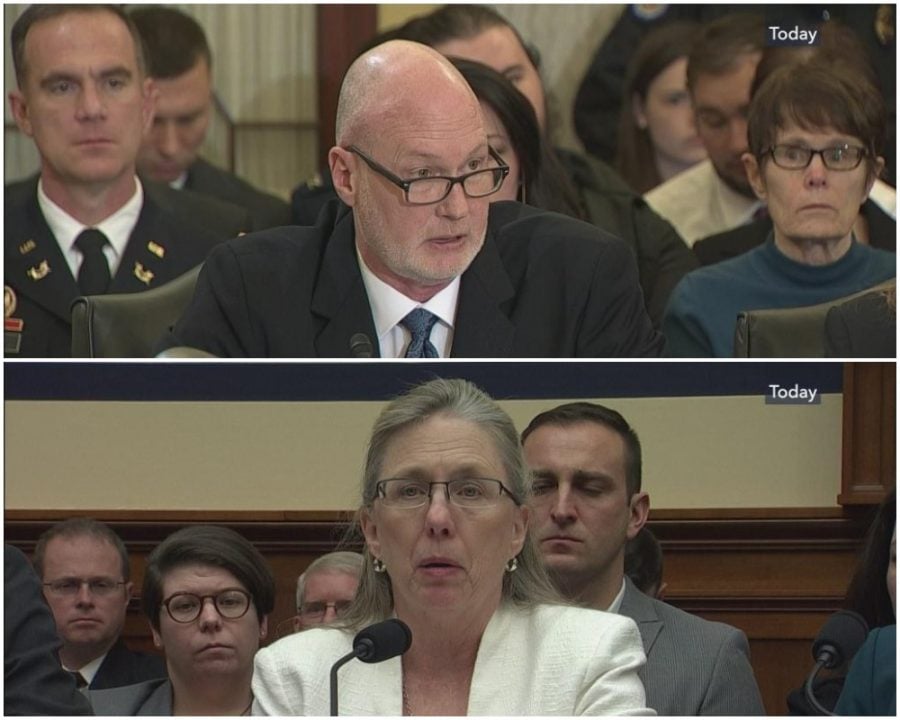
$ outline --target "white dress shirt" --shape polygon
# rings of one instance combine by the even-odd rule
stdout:
[[[43,188],[42,181],[38,181],[38,203],[41,211],[65,258],[73,277],[77,278],[83,258],[81,251],[75,246],[75,241],[82,231],[89,227],[96,228],[104,234],[109,241],[104,247],[103,251],[109,265],[111,277],[115,276],[130,237],[138,221],[143,204],[143,190],[140,180],[135,176],[135,192],[127,202],[116,211],[96,225],[87,226],[74,218],[48,197]]]
[[[411,333],[399,323],[410,312],[420,306],[438,317],[430,335],[430,340],[441,358],[449,357],[451,349],[453,332],[460,282],[460,278],[456,277],[449,285],[423,304],[409,298],[377,277],[367,266],[357,250],[357,257],[378,337],[379,350],[382,358],[403,358],[411,339]]]

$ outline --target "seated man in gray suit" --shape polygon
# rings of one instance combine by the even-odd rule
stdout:
[[[532,513],[534,531],[551,576],[564,596],[582,605],[629,616],[638,624],[648,662],[638,673],[645,686],[648,706],[661,715],[761,715],[766,713],[749,660],[749,648],[745,635],[733,627],[700,619],[640,592],[624,574],[625,541],[635,537],[647,520],[650,496],[641,490],[641,451],[638,436],[619,413],[599,405],[580,402],[563,405],[536,416],[521,435],[526,460],[534,475]]]
[[[343,206],[326,205],[313,227],[286,227],[259,232],[224,246],[210,257],[199,276],[193,300],[163,345],[186,346],[227,357],[530,357],[659,356],[663,343],[645,311],[634,256],[622,240],[574,219],[511,202],[489,202],[511,170],[489,145],[478,100],[464,79],[445,57],[419,43],[391,40],[361,55],[344,77],[337,109],[336,145],[328,152],[332,179]]]
[[[232,173],[212,165],[197,154],[207,134],[212,108],[212,56],[204,31],[192,17],[174,8],[146,6],[131,10],[130,14],[143,41],[149,74],[154,80],[158,94],[153,123],[144,140],[138,160],[138,168],[141,174],[155,181],[169,183],[174,189],[187,189],[217,198],[247,209],[251,219],[251,229],[256,230],[290,224],[289,204],[277,197],[261,192]]]
[[[19,129],[35,142],[40,158],[40,175],[5,186],[4,261],[5,356],[62,357],[71,356],[71,304],[78,296],[145,291],[174,279],[203,262],[212,246],[247,229],[247,213],[240,208],[203,196],[178,192],[137,179],[135,165],[142,136],[154,113],[153,81],[146,78],[140,40],[127,15],[116,5],[31,5],[14,23],[10,36],[17,86],[9,95],[11,110]]]

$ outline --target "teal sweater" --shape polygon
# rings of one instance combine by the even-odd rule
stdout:
[[[771,236],[766,243],[733,259],[698,269],[685,276],[674,290],[664,314],[662,330],[667,340],[669,354],[676,357],[732,357],[736,320],[739,312],[747,310],[798,307],[819,304],[864,290],[896,276],[895,254],[854,242],[847,253],[836,262],[825,266],[806,265],[790,259],[777,249]]]

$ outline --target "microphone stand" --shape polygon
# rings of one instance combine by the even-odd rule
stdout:
[[[356,658],[358,654],[355,648],[349,653],[338,660],[332,667],[330,673],[330,715],[334,717],[338,716],[338,694],[337,673],[340,668],[348,662]]]
[[[829,711],[819,703],[814,694],[813,687],[813,683],[819,672],[826,665],[826,660],[820,658],[816,663],[814,670],[808,676],[804,687],[806,699],[820,715],[829,716],[833,716],[836,714]]]

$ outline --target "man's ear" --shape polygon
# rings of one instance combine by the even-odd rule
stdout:
[[[750,153],[744,153],[741,158],[745,168],[746,175],[753,191],[761,201],[767,202],[767,194],[765,182],[762,175],[762,169],[756,157]]]
[[[647,521],[649,513],[649,493],[641,491],[633,494],[630,500],[630,515],[626,533],[627,541],[636,537]]]
[[[343,202],[350,207],[354,207],[357,188],[357,158],[349,150],[336,146],[329,151],[328,160],[333,183],[336,193]]]
[[[142,99],[142,109],[143,133],[145,136],[152,125],[159,95],[159,90],[152,78],[146,78],[143,82],[141,87]]]
[[[10,92],[8,97],[12,114],[19,129],[28,137],[33,137],[33,130],[28,111],[28,106],[23,93],[17,89]]]

